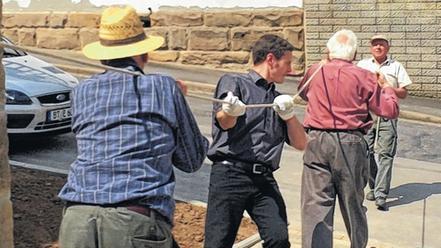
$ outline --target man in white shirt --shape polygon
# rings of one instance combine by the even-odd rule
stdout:
[[[370,156],[370,171],[369,184],[370,190],[366,196],[367,200],[375,201],[379,210],[387,210],[386,200],[389,192],[392,173],[393,160],[396,153],[397,141],[397,119],[389,119],[378,117],[375,123],[369,131],[366,137],[369,146]],[[406,87],[412,83],[407,73],[402,64],[388,56],[390,45],[388,39],[383,35],[375,35],[371,38],[371,42],[370,50],[373,57],[365,59],[358,62],[358,66],[378,74],[380,78],[384,77],[385,80],[393,87],[398,98],[404,99],[407,95],[407,91]],[[378,153],[378,164],[374,157],[374,153]]]

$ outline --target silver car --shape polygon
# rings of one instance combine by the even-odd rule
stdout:
[[[24,52],[8,48],[4,48],[3,58],[2,62],[5,70],[7,127],[10,134],[51,133],[61,133],[70,131],[71,123],[71,115],[70,92],[79,83],[76,78],[52,65]],[[2,37],[2,42],[11,43],[7,38]]]

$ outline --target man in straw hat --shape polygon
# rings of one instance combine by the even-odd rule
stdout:
[[[302,238],[302,248],[332,248],[333,234],[333,217],[336,198],[338,197],[340,209],[351,241],[351,247],[356,248],[366,247],[368,238],[367,222],[365,213],[366,209],[363,205],[364,195],[364,188],[368,179],[368,149],[363,136],[372,124],[369,110],[380,116],[391,118],[396,118],[399,114],[396,93],[382,78],[378,79],[375,74],[351,64],[355,57],[357,46],[357,38],[351,30],[342,30],[335,33],[327,43],[329,60],[312,79],[300,96],[308,102],[307,109],[304,120],[304,125],[308,132],[309,137],[304,156],[304,165],[302,177],[301,196]],[[319,64],[313,64],[306,73],[298,88],[302,87],[319,67]]]
[[[260,235],[263,240],[263,247],[285,248],[290,246],[288,237],[286,207],[272,171],[278,170],[282,150],[285,142],[302,151],[306,143],[306,135],[301,124],[296,118],[293,100],[290,95],[281,95],[275,88],[275,84],[283,83],[285,76],[291,72],[291,66],[293,46],[287,41],[276,35],[263,35],[252,47],[253,67],[248,74],[231,73],[222,76],[218,83],[215,93],[215,98],[222,98],[230,102],[222,104],[217,103],[213,104],[213,142],[207,155],[213,163],[211,172],[205,232],[205,242],[204,247],[211,248],[232,247],[245,209],[258,226]],[[256,108],[246,109],[245,104],[254,104],[256,103],[274,103],[276,112],[269,108]]]
[[[161,47],[164,38],[145,34],[141,22],[134,9],[130,7],[111,7],[103,10],[99,32],[100,41],[89,44],[83,48],[83,54],[92,59],[101,60],[103,64],[129,71],[125,73],[108,70],[84,80],[72,91],[72,128],[77,138],[78,156],[71,166],[67,181],[58,196],[67,203],[60,229],[60,245],[64,248],[101,247],[105,248],[118,247],[178,247],[172,236],[171,231],[175,203],[173,197],[175,182],[173,171],[173,165],[186,172],[193,172],[200,168],[205,157],[209,142],[203,137],[178,85],[173,78],[157,74],[144,75],[142,70],[148,59],[147,53]]]
[[[380,118],[379,117],[376,121],[365,137],[368,143],[370,152],[370,168],[369,186],[370,190],[366,195],[366,200],[375,201],[379,210],[387,210],[386,199],[389,193],[392,174],[392,170],[393,160],[396,153],[397,143],[397,129],[398,119]],[[390,46],[387,37],[381,34],[372,36],[370,43],[370,50],[373,57],[364,59],[358,62],[358,66],[376,73],[380,73],[385,78],[387,82],[395,91],[398,98],[403,99],[407,96],[407,91],[406,87],[412,83],[405,69],[402,64],[388,56]],[[378,153],[378,166],[375,158],[374,153]]]

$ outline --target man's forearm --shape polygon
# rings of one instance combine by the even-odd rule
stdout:
[[[220,126],[223,130],[227,130],[235,126],[237,121],[237,117],[226,114],[224,111],[221,110],[216,113],[216,118]]]
[[[299,150],[304,150],[306,147],[306,143],[307,139],[306,134],[302,125],[295,116],[293,118],[289,119],[286,121],[289,139],[290,141],[290,145],[295,148]]]
[[[394,88],[394,90],[396,94],[397,97],[401,99],[403,99],[407,97],[407,89],[405,88]]]

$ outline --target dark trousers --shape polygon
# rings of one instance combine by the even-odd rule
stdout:
[[[378,119],[365,137],[369,146],[370,156],[370,163],[369,168],[370,172],[369,181],[369,188],[374,191],[375,198],[382,197],[386,198],[388,196],[391,184],[393,163],[397,148],[397,141],[398,137],[397,132],[397,119],[391,120],[379,117]],[[375,154],[378,154],[378,164],[375,158]],[[376,137],[377,133],[379,137]]]
[[[304,155],[304,165],[302,177],[301,197],[302,235],[302,248],[333,248],[333,218],[335,207],[335,203],[337,196],[345,225],[351,241],[351,248],[365,248],[368,240],[368,229],[366,215],[366,209],[363,205],[364,195],[364,188],[368,179],[368,154],[367,145],[361,132],[333,132],[313,130],[309,132],[309,140]]]
[[[290,247],[288,236],[287,223],[286,207],[276,182],[271,172],[260,175],[255,175],[235,164],[227,165],[219,163],[214,163],[211,171],[208,202],[205,230],[205,242],[204,247],[209,248],[226,248],[232,247],[245,209],[258,227],[260,235],[264,242],[262,247],[276,247],[281,248]]]

